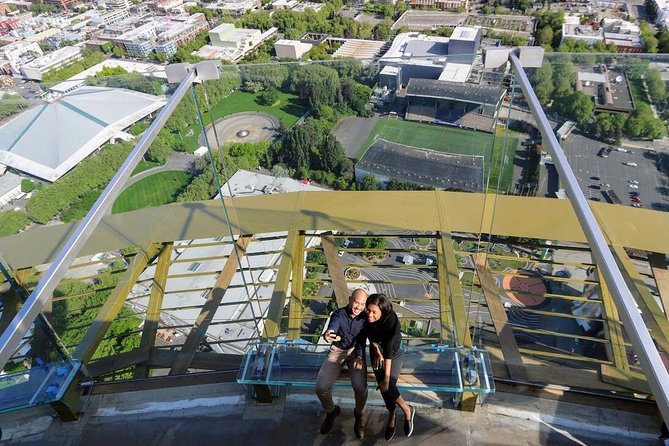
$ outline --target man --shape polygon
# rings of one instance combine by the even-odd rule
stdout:
[[[323,336],[326,341],[331,344],[328,355],[318,374],[316,382],[316,393],[323,407],[327,413],[320,430],[321,434],[326,434],[332,429],[335,418],[340,414],[341,410],[339,406],[334,405],[331,391],[334,383],[340,374],[344,363],[348,365],[349,376],[354,390],[356,407],[354,413],[355,418],[354,431],[357,439],[363,439],[365,430],[364,410],[367,398],[367,379],[365,355],[365,334],[364,330],[366,322],[365,307],[367,296],[366,290],[360,289],[355,289],[352,294],[348,305],[333,312],[328,326]]]

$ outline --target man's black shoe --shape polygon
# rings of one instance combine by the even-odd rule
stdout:
[[[326,434],[332,429],[334,422],[335,418],[342,412],[339,406],[335,406],[333,411],[327,414],[326,413],[326,417],[321,426],[320,433],[322,434]]]
[[[415,408],[412,406],[410,406],[410,417],[404,421],[404,431],[406,436],[411,437],[414,427]]]
[[[396,427],[394,426],[387,426],[385,432],[385,439],[386,441],[390,441],[395,435]]]
[[[365,422],[364,415],[362,414],[358,414],[358,413],[354,411],[355,422],[354,425],[354,432],[357,438],[360,440],[364,439],[365,431]]]

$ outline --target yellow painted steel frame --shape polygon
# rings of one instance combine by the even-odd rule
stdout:
[[[236,243],[236,249],[233,249],[226,261],[212,289],[208,292],[204,303],[175,361],[170,370],[169,375],[185,374],[201,342],[204,337],[215,314],[238,268],[238,260],[245,255],[246,249],[251,241],[252,236],[240,236]]]
[[[98,313],[96,317],[73,354],[73,359],[79,359],[86,364],[92,357],[108,329],[111,323],[118,313],[122,306],[127,296],[139,277],[150,261],[157,254],[161,248],[160,244],[153,243],[147,248],[142,250],[137,254],[119,282]]]
[[[143,329],[139,347],[139,351],[143,353],[148,360],[150,351],[154,346],[158,327],[160,320],[160,316],[171,258],[173,246],[173,243],[165,243],[159,255],[154,276],[152,280],[152,285]],[[133,373],[134,378],[148,378],[149,368],[138,364]]]
[[[292,275],[292,280],[290,300],[288,328],[288,339],[295,340],[300,338],[301,327],[302,323],[302,300],[304,269],[304,250],[305,236],[301,232],[297,237],[297,242],[295,247],[294,256],[295,262]]]

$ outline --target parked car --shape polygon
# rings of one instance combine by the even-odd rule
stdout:
[[[638,181],[633,179],[629,179],[628,182],[628,183],[636,185],[640,184],[639,183]]]
[[[642,207],[642,204],[640,203],[635,202],[631,204],[631,206],[636,207]]]
[[[629,184],[628,187],[632,189],[638,189],[639,186],[634,184]]]
[[[625,162],[622,164],[633,167],[637,167],[637,163],[633,162]]]

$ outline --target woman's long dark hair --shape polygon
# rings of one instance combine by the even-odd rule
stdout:
[[[385,320],[388,316],[393,311],[393,307],[391,302],[389,298],[385,294],[381,293],[376,293],[369,295],[366,301],[366,307],[369,307],[369,305],[373,304],[378,306],[381,312],[381,316],[380,320]]]

